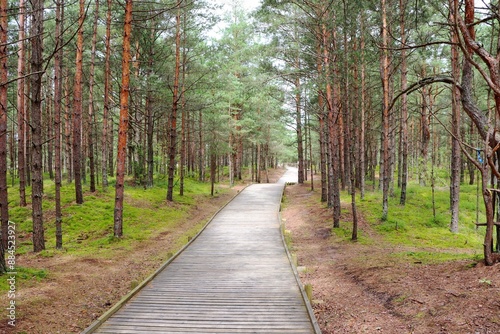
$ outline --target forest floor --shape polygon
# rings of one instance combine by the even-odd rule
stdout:
[[[291,231],[292,251],[297,254],[299,265],[306,268],[301,274],[302,282],[313,285],[313,307],[323,333],[500,333],[500,265],[489,267],[470,261],[457,261],[432,264],[408,263],[390,255],[402,248],[389,244],[361,218],[360,231],[375,242],[367,243],[353,243],[331,232],[331,212],[318,202],[318,192],[310,192],[308,185],[293,185],[286,188],[285,207],[281,215],[286,221],[286,228]],[[130,290],[162,264],[174,250],[171,246],[200,221],[210,217],[244,186],[240,185],[214,199],[206,199],[196,203],[187,219],[176,229],[135,245],[133,249],[118,250],[113,259],[102,259],[96,256],[79,257],[61,254],[51,257],[44,257],[28,253],[17,258],[22,267],[45,268],[49,274],[46,278],[22,288],[17,294],[19,316],[15,330],[6,326],[3,320],[0,325],[0,333],[27,333],[32,334],[79,333]],[[271,183],[281,176],[278,170],[270,176]],[[350,221],[349,215],[343,214],[342,221]]]
[[[360,216],[359,229],[369,242],[351,242],[347,236],[332,233],[332,213],[319,202],[319,193],[310,191],[310,185],[293,185],[286,188],[285,208],[282,213],[286,228],[291,234],[292,252],[297,255],[299,267],[302,267],[301,279],[304,284],[311,284],[313,288],[313,308],[323,333],[384,333],[388,334],[417,333],[423,334],[452,333],[492,334],[500,332],[500,265],[489,267],[472,260],[449,261],[425,265],[419,261],[409,261],[394,255],[402,252],[437,251],[433,249],[401,246],[390,244]],[[342,225],[351,225],[350,203],[343,203]]]

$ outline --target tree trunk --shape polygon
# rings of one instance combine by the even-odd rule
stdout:
[[[94,13],[93,30],[91,46],[91,57],[89,73],[89,107],[88,111],[89,121],[88,126],[89,124],[88,139],[88,150],[90,173],[90,191],[95,193],[96,189],[95,165],[94,152],[94,126],[95,128],[94,119],[95,118],[94,111],[94,89],[95,81],[94,83],[95,67],[96,50],[97,36],[97,28],[99,16],[99,0],[96,0],[95,3]]]
[[[52,105],[53,107],[52,85],[53,85],[50,78],[47,79],[46,91],[44,95],[46,99],[45,108],[45,123],[43,126],[46,130],[46,136],[45,140],[46,146],[46,170],[49,174],[49,179],[52,180],[54,179],[53,164],[53,119]]]
[[[56,42],[58,47],[54,59],[54,110],[55,144],[55,212],[56,218],[55,222],[56,230],[56,249],[62,249],[62,219],[61,196],[62,175],[61,166],[62,162],[61,157],[61,124],[62,102],[63,83],[62,72],[63,51],[62,46],[64,42],[63,39],[64,0],[59,0],[56,4]]]
[[[450,231],[454,233],[458,233],[459,223],[459,212],[460,190],[461,166],[460,130],[461,125],[460,118],[460,93],[457,86],[455,84],[452,88],[452,134],[451,161],[450,201],[450,208],[451,214]],[[459,68],[458,39],[457,33],[453,30],[451,32],[451,41],[456,44],[451,46],[451,64],[454,81],[458,83],[460,72]],[[457,9],[454,5],[454,0],[450,0],[449,4],[450,6],[450,21],[451,23],[455,22],[455,15],[457,15]]]
[[[19,24],[18,59],[18,64],[17,73],[18,77],[17,98],[18,124],[18,164],[19,184],[20,206],[23,207],[27,205],[26,200],[26,190],[25,192],[26,184],[26,114],[25,91],[25,80],[24,78],[25,72],[25,13],[26,9],[24,0],[19,0],[19,19],[18,26]]]
[[[408,175],[408,105],[407,94],[403,94],[401,97],[401,109],[400,132],[401,154],[401,166],[400,175],[401,185],[400,204],[404,206],[406,202]],[[405,13],[406,3],[402,0],[399,1],[400,8],[400,19],[401,41],[402,48],[401,51],[401,90],[404,91],[407,89],[407,59],[405,47],[406,47]]]
[[[389,29],[387,21],[387,7],[386,0],[381,0],[382,28],[382,46],[380,63],[381,61],[381,78],[383,90],[383,102],[382,106],[383,110],[382,117],[382,148],[383,170],[383,178],[382,182],[383,200],[382,220],[387,220],[388,214],[388,205],[390,174],[390,160],[389,133],[390,129],[389,124],[390,120],[389,99],[389,68],[390,64],[389,59],[388,44],[389,46],[388,37],[389,36],[388,29]]]
[[[332,88],[331,83],[332,77],[332,72],[330,64],[330,54],[329,50],[326,46],[330,44],[330,36],[324,24],[322,28],[323,44],[325,47],[323,54],[323,62],[325,70],[325,77],[327,78],[326,87],[326,100],[328,111],[328,122],[329,158],[329,203],[333,208],[333,227],[336,228],[340,227],[340,200],[339,177],[339,162],[338,127],[337,119],[338,119],[337,99],[336,95],[332,93]]]
[[[7,141],[8,119],[7,115],[8,93],[7,86],[8,76],[7,61],[8,57],[7,48],[7,37],[8,33],[7,10],[8,8],[6,0],[0,0],[0,211],[1,229],[0,260],[0,274],[6,271],[4,250],[8,249],[8,236],[9,222],[8,199],[7,158]]]
[[[177,115],[179,100],[179,90],[180,68],[180,54],[181,32],[181,1],[177,1],[176,25],[175,44],[175,67],[174,72],[173,95],[172,109],[170,117],[170,139],[168,171],[168,186],[166,199],[169,201],[173,201],[174,176],[175,172],[175,163],[177,143]]]
[[[295,114],[296,122],[297,145],[298,155],[298,183],[300,184],[304,183],[304,150],[303,145],[302,122],[302,116],[301,99],[301,95],[300,90],[301,92],[300,80],[299,76],[296,76],[295,83],[295,88],[297,92],[295,97],[296,109],[296,116]],[[297,70],[299,65],[297,63]]]
[[[306,115],[306,131],[308,134],[308,139],[309,137],[308,144],[309,159],[310,177],[310,190],[314,192],[314,173],[313,162],[312,141],[311,132],[310,115],[309,117],[307,112]]]
[[[317,114],[319,126],[318,133],[319,131],[320,159],[321,189],[321,202],[327,202],[328,198],[327,177],[328,179],[327,171],[326,152],[327,142],[326,140],[325,111],[324,92],[320,89],[318,89],[318,114]],[[322,74],[323,68],[323,63],[322,48],[326,48],[326,45],[323,44],[323,39],[320,30],[318,33],[318,38],[317,53],[318,57],[317,62],[317,72]]]
[[[71,133],[71,115],[69,103],[65,103],[64,119],[64,123],[65,129],[64,127],[65,149],[65,155],[67,175],[67,180],[69,184],[73,182],[72,146]],[[67,70],[64,81],[64,95],[69,97],[69,83]]]
[[[493,89],[495,100],[495,109],[497,116],[500,115],[500,74],[498,71],[499,64],[498,57],[494,57],[488,54],[480,44],[475,41],[474,20],[474,0],[465,0],[465,21],[459,15],[455,15],[455,19],[460,33],[466,46],[466,54],[467,59],[463,62],[462,69],[461,99],[462,107],[477,127],[479,134],[486,144],[494,148],[497,144],[496,131],[490,131],[489,126],[489,122],[485,114],[476,106],[473,94],[473,65],[470,60],[473,53],[479,55],[488,68],[490,76],[487,81],[488,85]],[[493,254],[493,240],[494,210],[493,206],[492,193],[488,188],[488,182],[487,163],[480,166],[475,166],[480,169],[482,180],[482,190],[486,213],[486,230],[484,242],[484,255],[486,265],[492,265],[500,260],[500,254]],[[491,163],[490,167],[495,174],[499,173]],[[454,7],[458,9],[458,0],[454,1]],[[475,159],[469,156],[470,163],[474,163]]]
[[[42,132],[42,97],[41,93],[42,87],[43,65],[43,38],[44,0],[32,0],[31,35],[31,115],[31,138],[32,142],[31,147],[31,151],[32,157],[31,161],[32,177],[32,209],[33,231],[33,246],[34,252],[39,252],[45,249],[42,202],[43,192],[43,164],[42,147],[43,143]]]
[[[186,86],[185,88],[186,80],[186,63],[187,59],[186,50],[186,26],[185,28],[186,20],[186,14],[184,11],[183,16],[183,20],[182,39],[179,41],[182,45],[182,72],[181,97],[181,136],[180,159],[180,186],[179,195],[182,196],[184,195],[184,182],[186,166],[187,148],[186,134],[187,130],[187,118],[186,101],[185,94]]]
[[[146,187],[153,187],[154,179],[154,147],[153,143],[154,137],[154,130],[153,103],[153,96],[151,88],[149,86],[149,80],[147,81],[148,89],[146,99],[146,135],[147,157],[147,168]],[[148,77],[150,77],[150,71],[152,64],[152,57],[150,60],[150,66],[148,70]]]
[[[85,18],[85,0],[80,0],[79,23],[79,27],[77,35],[77,43],[76,62],[73,99],[73,163],[75,186],[76,204],[83,204],[82,175],[82,124],[82,110],[83,106],[82,95],[83,58],[83,46],[84,42],[83,29],[83,25]]]
[[[214,190],[216,178],[216,154],[213,152],[211,152],[210,157],[210,172],[211,192],[211,196],[214,196]],[[212,151],[214,151],[214,148],[212,148]]]
[[[361,111],[360,137],[359,139],[360,145],[360,156],[359,160],[360,176],[360,193],[361,199],[364,199],[365,193],[365,178],[366,174],[365,163],[366,148],[365,139],[366,107],[366,76],[365,53],[365,49],[364,28],[363,30],[365,15],[363,10],[361,13],[360,27],[361,33],[360,47],[361,57]]]
[[[202,183],[205,179],[205,174],[204,153],[204,145],[203,128],[203,114],[201,110],[199,112],[198,127],[199,129],[198,134],[199,148],[198,157],[199,179]]]
[[[104,102],[102,122],[102,132],[101,149],[102,151],[101,160],[102,184],[103,188],[107,188],[108,184],[108,150],[109,146],[108,135],[108,123],[110,104],[110,96],[111,92],[110,88],[111,72],[110,62],[111,46],[111,20],[112,0],[107,0],[106,26],[105,43],[105,59],[104,82]]]
[[[421,146],[420,147],[419,179],[420,186],[426,186],[427,176],[428,151],[430,139],[429,120],[429,113],[428,109],[430,108],[429,104],[428,97],[429,96],[427,87],[423,87],[421,94],[421,99],[420,107],[421,105],[420,118],[421,131],[420,142]],[[426,64],[422,64],[422,77],[426,77]]]
[[[123,42],[122,69],[122,75],[120,97],[120,116],[117,155],[117,168],[115,194],[114,223],[114,237],[122,237],[123,233],[123,203],[124,191],[125,165],[127,152],[127,135],[129,119],[128,111],[129,107],[130,66],[131,60],[131,49],[130,44],[131,36],[132,14],[132,0],[126,0],[125,15]]]

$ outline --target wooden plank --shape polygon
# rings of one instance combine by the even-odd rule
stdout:
[[[289,261],[288,254],[282,243],[278,214],[284,183],[253,185],[247,188],[214,217],[203,233],[126,303],[99,327],[85,332],[106,334],[145,333],[320,333],[311,321],[311,316]]]

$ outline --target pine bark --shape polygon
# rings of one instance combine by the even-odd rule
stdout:
[[[42,95],[43,57],[43,36],[44,0],[32,0],[31,29],[31,78],[30,86],[31,94],[31,115],[30,119],[31,123],[31,155],[32,197],[33,245],[34,252],[39,252],[45,249],[42,202],[43,192],[43,162],[42,147],[43,143],[42,130]]]
[[[64,136],[65,156],[65,160],[67,175],[67,182],[72,184],[73,180],[72,146],[71,133],[71,126],[72,122],[71,119],[70,104],[66,102],[64,113]],[[64,95],[69,97],[69,80],[67,74],[67,70],[64,81]]]
[[[123,40],[122,69],[122,74],[120,96],[120,116],[118,137],[117,160],[117,168],[116,177],[115,196],[114,219],[114,237],[123,237],[123,210],[124,188],[124,182],[126,169],[127,143],[127,135],[129,119],[128,110],[129,112],[129,89],[130,85],[131,41],[132,12],[133,6],[132,0],[126,0],[125,7],[125,16]]]
[[[459,223],[459,212],[460,190],[461,168],[460,128],[461,124],[460,115],[460,92],[457,86],[455,84],[452,88],[452,131],[451,166],[450,197],[450,208],[451,214],[450,231],[454,233],[458,233]],[[451,45],[451,60],[452,74],[455,82],[459,83],[460,70],[458,45]],[[453,23],[457,14],[457,9],[454,5],[454,0],[450,0],[450,22]],[[451,42],[458,44],[458,37],[455,31],[451,30]]]
[[[180,94],[181,104],[181,128],[180,163],[180,184],[179,195],[182,196],[184,195],[184,183],[186,168],[187,146],[187,123],[188,117],[186,107],[186,98],[185,94],[186,88],[186,65],[187,60],[186,47],[186,13],[184,12],[182,16],[183,27],[180,42],[182,45],[182,52],[181,61],[182,71],[181,90]]]
[[[406,204],[406,200],[408,176],[408,102],[407,95],[406,93],[401,96],[401,109],[400,132],[401,154],[401,166],[400,175],[401,185],[400,204],[404,206]],[[405,12],[406,5],[404,0],[400,0],[399,4],[400,8],[400,19],[401,41],[401,65],[400,69],[401,73],[401,90],[405,91],[408,85],[407,76],[408,71],[407,67],[406,42]]]
[[[176,25],[175,42],[175,62],[173,90],[173,97],[172,107],[169,124],[170,126],[169,130],[170,134],[168,171],[168,186],[166,199],[169,201],[173,201],[173,195],[174,181],[177,147],[177,117],[179,102],[179,91],[180,69],[180,59],[181,27],[181,1],[177,1]]]
[[[82,174],[82,115],[83,103],[82,98],[83,56],[83,46],[84,42],[83,29],[83,25],[85,18],[85,0],[80,0],[79,21],[79,26],[77,34],[76,57],[73,99],[73,160],[73,164],[75,187],[75,196],[77,204],[83,204]]]
[[[18,163],[19,185],[20,206],[23,207],[27,205],[26,200],[26,167],[27,169],[26,160],[26,113],[25,90],[25,81],[24,77],[25,73],[25,57],[26,53],[25,48],[25,13],[26,9],[24,0],[19,0],[19,22],[18,20],[19,29],[18,38],[19,36],[18,47],[18,62],[17,73],[18,77],[17,88],[17,100],[18,122]]]
[[[295,88],[296,92],[295,97],[295,114],[297,142],[298,164],[298,183],[303,185],[305,176],[304,165],[304,149],[303,140],[302,117],[301,94],[301,88],[300,77],[297,75],[295,79]],[[300,63],[298,55],[295,66],[298,71],[300,67]]]
[[[365,196],[365,181],[366,171],[365,164],[366,146],[365,141],[366,105],[366,91],[367,87],[366,82],[366,75],[365,52],[364,21],[365,17],[364,15],[364,11],[361,12],[360,28],[361,32],[360,41],[361,65],[361,105],[360,136],[359,140],[360,146],[359,160],[360,176],[360,196],[363,200]]]
[[[110,85],[111,87],[111,68],[110,64],[111,46],[111,20],[112,0],[107,0],[106,22],[105,45],[105,59],[104,82],[104,101],[102,123],[102,132],[101,147],[102,153],[101,158],[101,162],[102,184],[103,188],[107,188],[108,184],[108,149],[110,145],[108,139],[108,123],[110,106],[111,92]]]
[[[199,179],[202,183],[205,179],[205,165],[204,160],[205,152],[204,145],[205,147],[203,132],[203,114],[201,110],[199,111],[198,120],[198,147],[199,145],[198,160]]]
[[[338,119],[339,115],[338,106],[338,100],[336,95],[333,90],[331,82],[333,79],[332,75],[333,73],[330,62],[330,50],[325,47],[323,55],[326,78],[326,100],[328,112],[328,116],[329,164],[329,203],[333,208],[333,227],[336,228],[340,227],[340,193],[339,182],[340,178],[339,171],[339,129]],[[325,26],[323,26],[323,33],[324,45],[330,45],[330,35],[327,31]]]
[[[328,192],[327,181],[328,177],[327,173],[326,150],[327,145],[325,127],[325,111],[324,92],[320,87],[318,90],[318,111],[317,115],[319,128],[318,129],[319,136],[320,162],[321,188],[321,202],[327,202],[328,198]],[[319,28],[317,35],[318,35],[317,54],[317,72],[322,75],[323,69],[323,62],[322,49],[327,47],[323,43],[322,32]]]
[[[429,118],[428,113],[428,109],[430,109],[428,97],[429,95],[427,87],[423,87],[421,92],[420,115],[420,149],[419,172],[419,182],[420,186],[426,186],[427,176],[427,170],[430,136]],[[426,77],[426,71],[425,64],[422,64],[422,77]]]
[[[390,129],[389,90],[389,51],[388,53],[389,38],[387,18],[387,7],[386,0],[381,0],[382,28],[381,27],[382,41],[382,46],[380,62],[381,79],[383,91],[382,112],[382,148],[383,170],[382,189],[383,193],[382,214],[382,220],[386,220],[388,216],[388,203],[390,180],[390,146],[389,133]]]
[[[94,97],[95,75],[95,62],[96,54],[97,34],[97,30],[99,15],[99,0],[95,0],[94,14],[93,29],[91,45],[91,54],[89,74],[89,105],[88,110],[89,124],[89,130],[87,136],[88,152],[90,172],[90,191],[95,193],[96,189],[96,181],[94,147],[94,130],[95,126]]]
[[[0,210],[1,230],[0,261],[0,273],[5,272],[5,257],[4,252],[8,247],[8,232],[9,220],[8,201],[7,156],[7,137],[8,123],[7,113],[8,93],[7,86],[8,76],[7,61],[8,57],[7,48],[7,40],[8,30],[7,13],[8,5],[6,0],[0,0]]]
[[[57,48],[54,60],[54,108],[55,156],[55,206],[56,246],[57,249],[61,249],[63,244],[62,239],[62,218],[61,197],[62,175],[61,164],[62,166],[62,158],[61,153],[62,149],[61,136],[61,123],[62,103],[63,81],[62,77],[63,57],[63,51],[62,47],[63,43],[63,34],[64,0],[59,0],[56,4],[56,42]]]
[[[146,152],[147,175],[146,177],[145,186],[149,188],[153,187],[154,181],[154,124],[153,101],[153,91],[151,83],[151,77],[153,70],[155,51],[154,44],[150,42],[150,46],[148,54],[148,67],[146,73],[146,87],[147,87],[145,107],[146,115]],[[155,20],[151,20],[150,31],[150,37],[152,41],[155,39],[155,31],[154,26]]]

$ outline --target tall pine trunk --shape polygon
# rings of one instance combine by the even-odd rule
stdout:
[[[450,231],[454,233],[458,233],[459,217],[460,185],[461,173],[461,161],[460,134],[460,92],[457,86],[455,84],[452,88],[452,133],[451,170],[450,193],[450,208],[451,214]],[[456,44],[451,46],[451,65],[453,78],[455,82],[459,82],[460,72],[459,64],[458,37],[455,31],[451,30],[451,41]],[[450,22],[455,22],[455,17],[457,14],[457,9],[454,5],[454,1],[450,0]]]
[[[71,133],[71,117],[70,104],[66,102],[64,113],[64,137],[66,169],[67,171],[67,182],[72,184],[73,180],[72,146]],[[69,97],[69,80],[67,75],[67,71],[65,71],[64,88],[64,95]]]
[[[83,31],[83,25],[85,18],[85,0],[80,0],[79,25],[77,36],[76,66],[75,73],[73,99],[73,164],[75,187],[76,204],[83,204],[82,176],[82,113],[83,106],[82,95],[83,58],[83,44],[84,40]]]
[[[0,208],[1,232],[0,257],[0,273],[6,272],[5,259],[5,255],[4,251],[8,248],[8,235],[9,223],[8,200],[7,158],[7,131],[8,127],[7,120],[7,108],[8,96],[7,83],[8,79],[7,60],[7,36],[8,32],[7,13],[7,0],[0,0]]]
[[[170,117],[170,134],[168,172],[168,186],[166,199],[169,201],[173,201],[174,176],[175,172],[175,161],[177,149],[177,116],[179,101],[180,58],[181,28],[181,1],[177,1],[176,25],[175,44],[175,66],[174,73],[173,94],[172,109]]]
[[[33,243],[34,252],[39,252],[45,249],[42,202],[43,190],[43,162],[42,147],[43,143],[42,130],[42,97],[41,93],[42,89],[43,63],[43,38],[44,0],[32,0],[31,29],[31,84],[31,124],[31,142],[32,199]]]
[[[408,115],[408,104],[407,95],[406,93],[401,96],[401,109],[400,132],[401,158],[401,168],[400,173],[401,185],[400,204],[405,206],[406,199],[408,176],[408,121],[407,123]],[[405,16],[405,9],[406,5],[403,0],[399,0],[400,12],[400,19],[401,41],[402,46],[401,55],[401,90],[405,91],[407,87],[407,59],[405,47],[406,45]]]
[[[106,24],[105,43],[105,60],[104,83],[104,102],[102,122],[102,133],[101,148],[102,152],[101,159],[102,185],[105,189],[108,185],[108,149],[110,145],[108,139],[108,122],[110,106],[111,82],[111,68],[110,64],[111,46],[111,18],[112,0],[107,0]]]
[[[57,50],[54,59],[54,105],[55,157],[55,211],[56,219],[55,223],[56,229],[56,249],[62,249],[62,220],[61,197],[62,173],[61,168],[62,160],[61,153],[62,149],[61,136],[61,123],[62,103],[63,81],[62,77],[63,55],[63,51],[62,47],[63,43],[63,36],[64,0],[59,0],[56,4],[56,40]]]
[[[366,80],[365,48],[364,28],[364,11],[361,12],[360,26],[361,34],[360,38],[361,68],[361,104],[360,109],[361,113],[360,128],[360,135],[359,139],[360,147],[359,157],[360,179],[360,195],[361,199],[364,199],[365,193],[365,177],[366,173],[365,162],[366,147],[365,140],[366,107],[366,91],[367,87]]]
[[[389,53],[388,49],[389,41],[389,37],[387,17],[387,5],[386,0],[381,0],[382,28],[381,26],[382,40],[382,45],[380,63],[380,69],[383,92],[382,111],[382,158],[383,174],[381,182],[383,194],[382,213],[382,220],[386,220],[388,216],[388,202],[390,182],[390,140],[389,136],[390,132],[389,87]]]
[[[127,142],[127,135],[129,119],[128,110],[129,112],[129,97],[130,75],[131,51],[130,43],[131,37],[132,13],[132,0],[126,0],[125,15],[123,42],[122,67],[122,75],[120,97],[120,115],[118,139],[117,158],[116,184],[115,191],[114,224],[114,237],[122,237],[123,233],[123,209],[124,187],[124,183],[126,168]]]
[[[97,30],[99,15],[99,0],[96,0],[95,3],[94,14],[93,29],[91,47],[91,56],[89,74],[89,105],[88,110],[89,124],[89,128],[87,140],[88,146],[88,152],[90,171],[90,191],[95,193],[96,189],[96,181],[94,149],[94,132],[95,125],[94,118],[95,120],[94,109],[94,103],[95,69],[96,48],[97,38]]]
[[[18,24],[19,26],[18,57],[18,64],[17,73],[18,77],[17,98],[18,124],[18,164],[19,184],[20,206],[26,206],[26,193],[25,189],[26,185],[26,114],[25,91],[25,81],[24,77],[25,73],[25,13],[26,8],[24,0],[19,0],[19,20]]]

